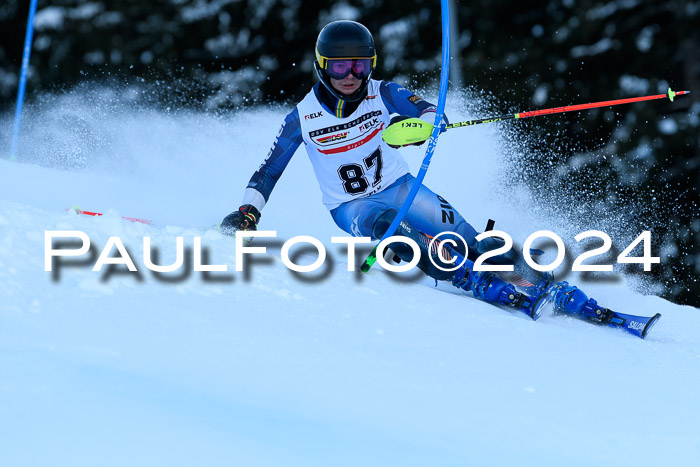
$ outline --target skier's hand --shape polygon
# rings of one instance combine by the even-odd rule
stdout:
[[[239,209],[226,216],[222,221],[220,225],[221,232],[228,235],[234,235],[236,231],[241,230],[248,231],[253,230],[257,230],[257,224],[262,214],[253,206],[249,204],[239,206]]]
[[[418,146],[422,145],[430,136],[434,127],[424,120],[405,116],[396,116],[391,119],[389,126],[382,132],[382,137],[387,144],[393,148],[399,148],[413,145]]]

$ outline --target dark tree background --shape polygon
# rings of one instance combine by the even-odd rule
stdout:
[[[489,93],[496,105],[483,115],[667,92],[668,87],[696,92],[676,100],[617,107],[518,122],[514,141],[529,141],[514,163],[514,179],[540,189],[542,205],[554,206],[564,197],[572,202],[560,209],[581,224],[595,209],[621,213],[637,226],[653,230],[654,250],[666,267],[654,267],[657,281],[665,286],[665,296],[680,303],[700,304],[699,197],[700,175],[700,101],[700,1],[590,0],[509,1],[465,0],[453,2],[457,13],[454,66],[459,66],[464,86]],[[316,2],[293,0],[156,0],[148,2],[133,0],[40,0],[28,86],[30,100],[41,92],[67,88],[88,80],[149,84],[166,82],[169,86],[159,87],[151,104],[166,103],[211,110],[301,98],[315,81],[312,65],[314,41],[321,27],[333,19],[355,19],[373,30],[380,56],[378,76],[417,86],[433,81],[440,72],[440,3],[411,0]],[[4,0],[0,6],[0,112],[11,113],[15,99],[29,0]]]

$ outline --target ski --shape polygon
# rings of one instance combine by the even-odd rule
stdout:
[[[631,334],[644,339],[655,324],[656,324],[662,315],[658,313],[653,316],[649,317],[640,316],[616,312],[606,308],[600,318],[595,318],[579,315],[575,315],[562,310],[554,310],[555,315],[570,316],[595,324],[601,325],[623,330]]]
[[[661,316],[662,315],[658,313],[651,317],[645,317],[621,313],[609,310],[610,315],[607,325],[611,327],[622,329],[641,338],[645,338],[653,326],[657,323]]]

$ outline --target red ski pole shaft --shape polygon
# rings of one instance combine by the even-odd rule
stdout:
[[[519,119],[537,116],[546,115],[604,107],[612,106],[630,103],[653,100],[667,98],[673,101],[676,96],[685,95],[690,93],[690,91],[682,91],[674,92],[669,88],[668,92],[663,94],[613,100],[559,107],[511,114],[506,114],[494,117],[472,120],[450,124],[444,127],[445,130],[465,126],[469,126],[482,123],[489,123],[513,119]]]
[[[66,210],[72,211],[78,214],[98,217],[103,215],[103,213],[88,211],[83,210],[78,207],[74,207]],[[152,223],[150,220],[131,217],[119,216],[123,219],[132,222],[136,222],[151,225]]]

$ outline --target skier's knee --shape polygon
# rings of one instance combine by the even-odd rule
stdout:
[[[391,209],[386,211],[378,217],[373,226],[372,231],[373,238],[381,239],[384,235],[395,218],[397,214],[396,210]],[[410,262],[413,258],[413,249],[407,243],[395,242],[391,244],[390,248],[403,262]],[[396,236],[407,236],[400,225],[395,233]]]
[[[375,239],[379,239],[382,238],[397,215],[397,210],[391,209],[386,211],[377,218],[373,225],[372,230],[372,234]]]
[[[427,275],[437,280],[448,280],[452,278],[455,272],[451,271],[445,271],[435,266],[434,263],[440,264],[441,261],[438,255],[429,250],[430,239],[422,233],[417,230],[404,219],[398,226],[394,235],[400,237],[406,237],[418,245],[420,252],[420,258],[418,262],[417,267]],[[393,210],[388,210],[379,217],[375,222],[373,226],[373,236],[377,238],[382,238],[397,215],[397,211]],[[414,252],[412,247],[406,242],[396,241],[391,244],[390,249],[403,261],[409,263],[414,259]],[[446,268],[452,265],[446,264]],[[429,260],[432,256],[433,261]]]

